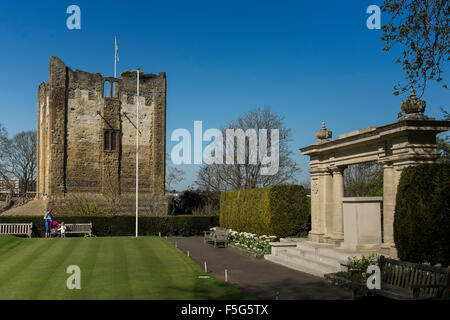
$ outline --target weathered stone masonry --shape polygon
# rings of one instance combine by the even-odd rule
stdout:
[[[38,166],[37,189],[40,197],[50,200],[59,199],[70,193],[85,193],[103,194],[113,192],[122,194],[135,192],[136,98],[136,72],[124,72],[119,79],[103,77],[99,74],[69,69],[58,57],[50,57],[49,78],[48,83],[42,83],[38,89]],[[140,75],[140,172],[140,191],[151,196],[163,196],[165,176],[165,128],[166,106],[166,73]],[[111,90],[104,93],[105,83],[109,81]]]

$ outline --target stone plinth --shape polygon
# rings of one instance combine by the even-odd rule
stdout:
[[[380,247],[382,242],[381,227],[381,209],[382,197],[357,197],[351,198],[347,197],[342,199],[344,226],[344,241],[341,245],[346,248],[355,250],[366,249],[375,249]]]

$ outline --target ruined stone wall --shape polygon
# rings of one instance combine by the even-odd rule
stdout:
[[[148,191],[155,194],[164,194],[165,164],[165,134],[166,90],[166,78],[164,72],[157,75],[140,75],[140,120],[139,179],[139,188],[143,191]],[[131,74],[129,73],[121,77],[120,88],[120,96],[123,112],[127,114],[128,118],[123,117],[122,122],[122,152],[121,179],[120,183],[122,190],[135,190],[136,150],[136,130],[132,123],[136,124],[136,73]]]
[[[61,196],[65,193],[66,173],[65,169],[66,155],[66,112],[67,98],[66,94],[67,88],[67,67],[58,59],[51,59],[49,69],[49,79],[48,83],[49,89],[49,109],[50,142],[49,186],[48,194],[53,194],[57,196]]]
[[[102,93],[103,80],[100,74],[91,74],[80,71],[73,71],[68,68],[67,127],[67,131],[66,192],[101,192],[103,141],[102,137],[103,133],[103,120],[96,112],[104,110],[104,101]]]
[[[78,70],[74,71],[64,65],[60,59],[51,56],[49,71],[49,82],[40,84],[38,92],[38,191],[41,197],[52,199],[60,199],[71,193],[86,193],[104,195],[112,193],[126,194],[135,192],[136,136],[136,73],[126,72],[118,79],[102,77],[99,73],[89,73]],[[160,197],[164,196],[165,164],[165,125],[166,103],[166,77],[164,73],[140,75],[140,114],[139,187],[141,192],[145,194]],[[118,134],[116,150],[104,151],[105,130],[112,130]],[[104,81],[115,82],[113,95],[104,92]]]
[[[44,194],[48,193],[49,185],[49,166],[50,160],[49,153],[50,155],[49,114],[49,96],[48,87],[45,83],[41,83],[38,88],[38,122],[37,126],[38,130],[37,141],[37,146],[38,150],[37,155],[37,191]],[[42,196],[39,193],[38,196]]]

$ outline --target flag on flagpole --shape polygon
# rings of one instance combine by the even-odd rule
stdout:
[[[115,49],[116,57],[117,61],[119,61],[118,48],[117,37],[115,37]]]
[[[116,62],[119,61],[118,50],[117,36],[115,36],[115,48],[114,65],[114,78],[116,78]]]

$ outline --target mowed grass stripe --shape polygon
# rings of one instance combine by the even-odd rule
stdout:
[[[85,249],[76,239],[52,239],[55,243],[51,250],[46,251],[42,256],[35,260],[34,264],[36,265],[33,270],[34,275],[30,273],[30,277],[36,277],[38,281],[37,285],[33,286],[29,282],[30,289],[28,289],[29,297],[26,299],[49,299],[48,293],[52,293],[52,299],[64,299],[64,292],[66,288],[66,280],[69,275],[66,272],[67,267],[71,264],[67,262],[75,252],[79,252]]]
[[[184,253],[169,242],[167,242],[167,246],[171,247],[176,251],[178,259],[186,266],[185,270],[185,274],[179,273],[174,273],[177,277],[182,276],[186,277],[190,274],[195,274],[195,276],[191,278],[189,290],[190,296],[185,299],[201,299],[199,300],[213,299],[254,299],[247,295],[241,290],[223,281],[220,281],[209,275],[205,273],[203,268],[193,261]],[[199,278],[199,276],[203,276],[208,275],[210,278]]]
[[[2,261],[1,255],[5,254],[8,251],[21,244],[23,244],[22,243],[24,239],[11,236],[4,235],[0,235],[0,261]]]
[[[90,285],[94,278],[93,272],[97,267],[99,260],[99,253],[103,250],[104,240],[103,238],[86,238],[82,240],[88,241],[84,244],[88,248],[79,256],[74,256],[73,264],[80,266],[81,272],[81,290],[68,290],[68,299],[87,299],[89,296],[91,291],[89,291]],[[93,298],[94,299],[96,295],[92,294]]]
[[[0,257],[0,298],[2,298],[4,293],[9,295],[12,293],[6,289],[6,286],[12,282],[17,282],[24,281],[23,277],[24,271],[33,266],[35,260],[39,258],[42,254],[54,245],[54,242],[50,241],[50,239],[29,239]],[[17,276],[20,280],[16,280]]]
[[[158,237],[142,239],[139,249],[141,250],[140,256],[146,259],[142,262],[147,268],[148,279],[146,281],[146,285],[152,289],[149,299],[190,299],[190,292],[186,292],[191,287],[189,284],[195,276],[195,274],[187,274],[183,271],[187,264],[178,259],[180,258],[176,249],[171,247],[169,242]]]
[[[115,242],[115,238],[97,238],[88,240],[93,241],[100,241],[100,245],[98,249],[96,257],[97,261],[94,268],[92,269],[90,277],[87,282],[82,280],[82,288],[79,290],[84,299],[119,299],[120,292],[117,292],[114,285],[116,281],[121,281],[121,279],[115,279],[116,274],[115,269],[120,268],[120,266],[115,265],[116,262],[114,258]],[[83,276],[85,267],[83,267],[81,271]]]
[[[168,261],[167,273],[171,280],[170,287],[168,287],[169,299],[177,299],[177,297],[181,296],[185,299],[193,299],[196,293],[194,292],[195,288],[195,283],[198,279],[198,276],[203,273],[199,266],[191,260],[182,252],[169,242],[160,238],[161,243],[161,250],[155,252],[155,255],[162,260],[167,256],[165,252],[173,252],[173,254],[166,258],[170,261]]]
[[[130,238],[126,238],[122,239],[118,238],[114,238],[113,241],[114,245],[113,256],[114,275],[112,287],[114,288],[112,292],[116,292],[119,296],[111,298],[126,299],[133,299],[133,292],[131,287],[129,269],[128,267],[133,267],[136,263],[136,249],[133,244],[130,240]]]
[[[13,299],[36,299],[39,292],[46,292],[43,288],[57,271],[59,266],[65,258],[64,252],[70,247],[70,243],[61,241],[61,239],[43,239],[44,248],[41,243],[39,249],[27,256],[28,260],[25,264],[22,260],[14,264],[15,271],[8,273],[11,275],[8,279],[4,279],[0,282],[2,291],[6,290]],[[30,240],[36,244],[36,240]],[[20,246],[15,249],[20,249]]]
[[[131,238],[127,240],[127,248],[133,248],[133,250],[127,250],[126,252],[129,263],[128,270],[129,274],[128,275],[130,289],[134,294],[134,299],[156,299],[160,296],[158,293],[157,286],[154,284],[159,281],[167,282],[166,278],[157,277],[157,273],[154,272],[154,266],[156,262],[151,253],[145,245],[147,242],[153,242],[151,238]]]
[[[78,238],[56,239],[23,239],[23,242],[0,256],[0,299],[205,299],[218,298],[241,299],[246,297],[240,290],[214,278],[206,279],[197,279],[203,272],[199,266],[165,239],[157,237],[115,237],[111,238]],[[81,270],[81,290],[69,290],[65,284],[70,275],[65,272],[69,265],[78,265]],[[2,243],[0,238],[0,248]]]
[[[166,278],[170,278],[170,281],[165,281],[165,285],[161,288],[165,295],[163,299],[236,299],[250,298],[240,290],[226,283],[218,280],[210,276],[210,278],[197,278],[201,275],[206,275],[200,266],[185,255],[182,251],[178,249],[171,243],[161,238],[155,238],[155,241],[159,241],[157,245],[153,245],[147,241],[146,246],[151,250],[157,261],[161,261],[166,265],[166,269],[160,269],[158,275],[161,275],[161,270]],[[174,253],[168,256],[168,252]],[[219,286],[222,290],[216,290]]]
[[[81,271],[82,289],[83,287],[83,281],[89,278],[89,270],[93,270],[92,269],[83,265],[83,261],[95,262],[96,251],[96,243],[84,238],[68,238],[59,240],[67,247],[61,253],[64,257],[55,268],[55,271],[45,285],[39,291],[41,292],[37,295],[37,299],[48,299],[49,294],[55,299],[82,299],[83,296],[79,290],[71,290],[67,288],[67,279],[72,275],[67,273],[66,272],[68,266],[75,265],[80,267]]]

